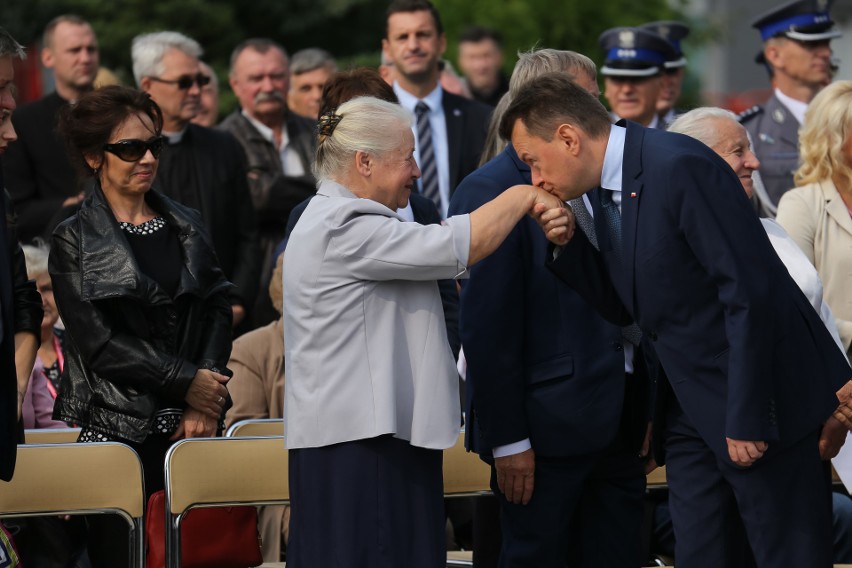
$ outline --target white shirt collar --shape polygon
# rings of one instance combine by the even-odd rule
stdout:
[[[240,111],[244,117],[252,124],[261,135],[265,139],[274,145],[275,145],[274,134],[273,130],[251,116],[244,109]],[[287,133],[286,124],[282,124],[282,145],[287,138]]]
[[[441,108],[443,97],[442,89],[440,83],[423,99],[419,99],[410,93],[406,91],[395,81],[393,85],[394,92],[399,100],[401,106],[413,113],[417,103],[422,100],[430,107],[430,112],[434,112]]]
[[[779,100],[790,112],[801,126],[804,124],[804,119],[808,104],[804,102],[794,99],[786,95],[776,88],[774,92],[775,95]]]
[[[612,124],[604,157],[600,187],[613,191],[621,192],[623,183],[622,173],[623,167],[623,158],[626,136],[626,128]]]

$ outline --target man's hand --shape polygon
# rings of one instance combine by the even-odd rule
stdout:
[[[730,438],[726,438],[730,459],[737,465],[743,467],[749,467],[764,455],[769,445],[764,441],[751,441],[735,440]]]
[[[852,380],[850,380],[839,390],[837,391],[836,395],[840,404],[833,416],[840,422],[845,425],[847,429],[852,430]]]
[[[175,441],[185,438],[212,437],[216,434],[217,421],[204,413],[191,407],[187,407],[184,411],[177,429],[174,434],[170,437],[170,441]]]
[[[495,465],[498,487],[509,502],[526,505],[530,500],[532,496],[534,485],[535,457],[534,452],[531,448],[521,453],[503,457],[495,458]]]
[[[829,460],[835,457],[839,452],[846,440],[848,431],[846,427],[832,416],[824,424],[819,440],[819,446],[820,456],[822,460]]]
[[[639,456],[645,463],[645,474],[648,474],[658,467],[658,466],[651,452],[651,445],[653,437],[652,434],[652,423],[648,422],[647,428],[640,452]]]

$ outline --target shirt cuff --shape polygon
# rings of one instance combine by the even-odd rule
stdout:
[[[510,444],[495,447],[492,451],[494,458],[500,458],[521,453],[531,448],[531,444],[529,438]]]

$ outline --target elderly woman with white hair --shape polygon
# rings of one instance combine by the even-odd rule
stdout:
[[[513,227],[527,212],[564,207],[558,199],[533,186],[515,186],[471,214],[448,218],[445,225],[406,224],[395,210],[405,206],[421,172],[413,157],[414,143],[409,115],[398,105],[362,96],[321,117],[314,173],[319,181],[318,189],[290,236],[284,269],[285,401],[286,440],[290,453],[291,522],[287,564],[299,568],[322,566],[374,566],[438,567],[446,565],[442,478],[442,451],[458,440],[460,417],[456,370],[446,334],[436,279],[465,278],[468,267],[494,251]]]

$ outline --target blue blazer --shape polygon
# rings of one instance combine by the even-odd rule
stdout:
[[[705,442],[722,459],[730,462],[724,438],[770,441],[768,455],[781,450],[817,429],[838,405],[834,392],[852,377],[852,369],[774,251],[739,181],[729,166],[704,145],[686,136],[646,129],[628,121],[624,155],[622,200],[623,265],[617,264],[603,222],[596,223],[600,252],[595,251],[579,231],[550,267],[616,322],[633,317],[651,340],[677,399]],[[614,286],[614,296],[607,291],[606,282]]]
[[[547,241],[533,218],[524,217],[495,252],[471,268],[469,280],[462,281],[460,312],[460,334],[468,366],[466,383],[467,447],[489,458],[494,447],[529,438],[537,455],[558,457],[586,454],[604,449],[614,440],[621,421],[626,386],[620,328],[604,320],[590,305],[546,269]],[[530,171],[511,147],[463,180],[451,199],[449,215],[471,212],[515,184],[530,184]],[[636,405],[642,413],[635,425],[637,447],[645,428],[647,396]]]

